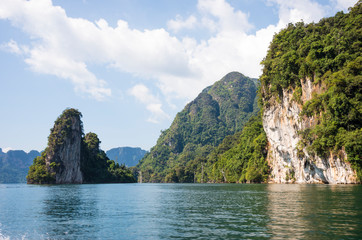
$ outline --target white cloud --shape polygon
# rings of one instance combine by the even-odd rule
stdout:
[[[278,4],[279,8],[279,25],[283,25],[281,26],[284,27],[290,22],[294,23],[304,21],[305,23],[316,22],[326,15],[326,13],[323,6],[316,2],[309,0],[300,0],[296,1],[284,0],[268,0],[269,2]]]
[[[148,120],[148,121],[154,123],[158,123],[160,120],[167,119],[170,117],[162,110],[162,105],[160,100],[150,92],[150,91],[146,86],[142,84],[138,84],[129,90],[129,94],[135,97],[137,100],[146,105],[146,109],[151,113],[151,115]]]
[[[205,15],[202,22],[212,30],[223,31],[243,31],[245,32],[249,30],[253,27],[248,21],[248,16],[241,11],[237,11],[229,4],[224,0],[198,0],[198,7],[199,11]],[[211,16],[217,19],[217,21],[214,21],[207,16]]]
[[[8,19],[15,25],[23,29],[24,32],[28,33],[33,43],[28,46],[28,50],[22,52],[25,56],[25,62],[29,65],[31,69],[37,72],[54,75],[65,79],[69,79],[74,85],[77,91],[88,93],[89,95],[98,100],[102,100],[111,94],[111,90],[105,87],[106,85],[105,81],[99,79],[91,72],[87,68],[86,62],[91,62],[101,56],[93,50],[99,51],[101,46],[96,43],[100,36],[99,29],[92,23],[83,19],[76,19],[67,17],[65,11],[59,7],[53,6],[51,1],[47,0],[28,1],[18,0],[5,0],[0,3],[0,18]],[[9,45],[13,52],[20,54],[20,49],[15,41],[11,41]]]
[[[40,47],[38,48],[33,48],[30,52],[30,57],[25,60],[27,62],[33,71],[46,74],[51,74],[64,79],[69,79],[75,86],[75,90],[78,91],[87,93],[94,98],[100,101],[111,95],[111,91],[109,88],[105,88],[106,82],[103,80],[99,79],[98,80],[94,74],[87,70],[86,64],[84,62],[76,61],[70,58],[61,55],[57,52],[53,52]]]
[[[250,77],[259,77],[261,73],[260,63],[265,55],[274,33],[285,27],[288,22],[296,22],[302,19],[306,22],[317,21],[326,14],[323,6],[311,0],[292,1],[288,0],[268,0],[268,2],[278,6],[279,16],[279,24],[272,25],[249,34],[253,26],[248,19],[248,14],[240,10],[236,10],[225,0],[199,0],[197,6],[197,12],[189,16],[178,16],[166,23],[169,30],[176,33],[182,30],[208,29],[212,36],[202,41],[198,41],[191,37],[177,37],[172,35],[165,29],[140,30],[130,28],[127,22],[119,20],[116,27],[112,27],[103,19],[93,22],[80,18],[72,18],[67,16],[65,10],[58,6],[54,6],[50,0],[1,0],[0,5],[0,19],[6,19],[29,35],[31,42],[28,46],[19,46],[14,39],[8,42],[6,48],[16,54],[21,53],[32,70],[40,73],[53,75],[71,81],[77,91],[85,93],[96,99],[101,100],[111,95],[111,89],[107,87],[107,83],[88,69],[89,64],[97,64],[103,66],[111,66],[117,69],[155,82],[155,86],[159,87],[167,100],[174,98],[192,99],[204,88],[231,71],[238,71]],[[139,99],[154,116],[150,121],[155,121],[168,117],[162,109],[162,102],[152,94],[150,90],[143,85],[137,85],[131,90],[131,94]],[[347,6],[341,0],[332,0],[343,6]],[[145,96],[139,94],[144,91]],[[147,101],[141,99],[146,96]]]
[[[18,45],[14,40],[10,40],[8,43],[2,44],[0,45],[0,49],[19,55],[22,54],[23,51],[21,49]]]
[[[177,15],[175,19],[168,21],[167,25],[170,30],[176,33],[183,29],[206,28],[212,32],[229,31],[237,30],[238,31],[247,31],[253,28],[253,25],[249,23],[248,19],[248,15],[241,11],[237,11],[228,3],[224,0],[199,0],[197,6],[199,13],[199,20],[196,16],[190,15],[185,21],[181,15]]]
[[[349,7],[353,7],[358,1],[359,0],[335,0],[336,8],[336,9],[341,10],[347,11]]]

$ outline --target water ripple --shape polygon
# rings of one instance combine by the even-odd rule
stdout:
[[[1,185],[0,190],[0,239],[362,239],[362,185],[333,186],[325,185],[266,185],[206,184],[119,184],[85,185],[31,186],[21,185]]]

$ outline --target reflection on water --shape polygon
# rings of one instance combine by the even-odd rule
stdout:
[[[268,186],[268,209],[267,213],[271,219],[268,225],[268,229],[272,235],[272,239],[288,238],[291,236],[296,239],[318,239],[322,238],[326,239],[330,238],[333,239],[337,236],[343,236],[343,238],[360,239],[362,236],[362,203],[361,186],[357,185],[288,185],[272,184]]]
[[[123,184],[38,186],[21,184],[13,185],[0,185],[0,239],[174,239],[304,239],[362,239],[362,185],[331,186],[327,185],[304,185],[202,184]]]

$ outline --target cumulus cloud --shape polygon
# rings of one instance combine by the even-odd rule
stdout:
[[[247,14],[241,11],[237,11],[228,3],[224,0],[199,0],[197,5],[198,13],[199,17],[191,15],[184,20],[182,16],[177,15],[175,19],[170,20],[167,24],[168,28],[172,31],[177,33],[181,30],[185,29],[206,28],[212,32],[228,31],[232,30],[243,31],[247,31],[254,27],[249,23]]]
[[[279,16],[280,24],[286,25],[290,22],[294,23],[302,21],[308,23],[312,22],[316,22],[326,15],[326,13],[323,6],[316,2],[309,0],[300,0],[296,1],[284,0],[267,0],[270,2],[278,4],[279,8]]]
[[[109,97],[112,93],[106,81],[89,70],[89,64],[96,64],[117,69],[151,81],[161,90],[165,99],[180,98],[191,100],[204,88],[231,71],[239,71],[250,77],[259,77],[261,73],[260,63],[266,53],[269,44],[274,34],[291,22],[297,22],[301,20],[308,22],[317,21],[326,15],[325,7],[311,0],[292,1],[288,0],[266,0],[271,4],[278,7],[279,22],[257,30],[253,33],[248,33],[255,27],[249,21],[247,13],[235,9],[225,0],[199,0],[196,7],[196,12],[188,16],[179,15],[167,22],[167,30],[163,28],[147,30],[131,29],[126,21],[119,20],[114,28],[103,19],[93,22],[85,19],[69,17],[61,7],[55,5],[49,0],[1,0],[0,5],[0,19],[6,19],[29,35],[31,43],[27,46],[19,46],[15,40],[11,40],[2,47],[16,54],[21,54],[32,70],[40,73],[53,75],[70,81],[76,90],[99,100]],[[142,85],[137,85],[129,92],[141,102],[146,105],[152,116],[149,120],[155,122],[168,116],[162,109],[162,103],[160,99],[154,97],[149,89]],[[175,36],[171,34],[195,29],[208,30],[211,36],[203,40],[197,40],[186,35]],[[356,1],[331,0],[334,4],[344,8]],[[147,102],[143,99],[140,93],[146,94]]]
[[[150,92],[150,91],[146,86],[142,84],[138,84],[133,87],[129,90],[129,94],[135,97],[137,100],[146,105],[146,109],[150,112],[151,112],[151,116],[148,119],[148,121],[153,123],[157,123],[161,120],[169,117],[162,109],[162,104],[160,100]]]
[[[205,15],[202,20],[205,26],[209,27],[212,30],[216,30],[220,32],[225,31],[246,31],[250,30],[253,26],[249,23],[247,14],[241,11],[237,11],[228,3],[224,0],[198,0],[198,8],[201,13]],[[217,19],[217,21],[215,21],[211,18],[209,16],[213,17]]]
[[[28,33],[32,41],[32,45],[28,47],[28,51],[22,51],[25,55],[25,62],[36,72],[55,75],[61,78],[70,80],[74,85],[76,90],[87,93],[91,96],[98,100],[102,100],[106,97],[111,95],[111,89],[105,87],[106,82],[98,78],[91,72],[87,68],[86,63],[98,58],[99,54],[93,52],[93,48],[98,52],[101,47],[96,41],[100,38],[99,30],[95,25],[84,19],[75,19],[67,17],[64,9],[52,5],[52,2],[48,0],[28,1],[18,0],[5,0],[0,2],[0,18],[4,19],[8,19],[16,26],[20,27],[24,32]],[[11,50],[18,54],[21,52],[16,42],[13,39],[8,45]]]

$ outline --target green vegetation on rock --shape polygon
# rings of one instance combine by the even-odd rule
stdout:
[[[66,109],[56,120],[54,124],[54,127],[49,131],[51,132],[48,138],[48,146],[46,150],[47,154],[54,153],[60,147],[64,144],[66,138],[69,138],[72,132],[72,118],[74,118],[78,121],[80,122],[80,130],[82,134],[83,132],[83,126],[81,121],[80,120],[82,116],[82,115],[78,110],[71,108],[70,109]]]
[[[52,163],[52,166],[46,166],[45,157],[46,159],[46,154],[44,151],[42,154],[34,159],[33,163],[29,168],[28,174],[26,177],[28,183],[35,184],[54,184],[55,182],[55,162]]]
[[[294,99],[300,104],[301,88],[301,80],[311,79],[315,85],[322,89],[320,93],[313,96],[311,100],[304,103],[301,117],[314,117],[318,123],[300,133],[302,140],[299,145],[307,148],[309,153],[324,157],[331,153],[338,154],[344,149],[352,166],[357,172],[358,179],[362,181],[362,65],[362,57],[361,53],[362,45],[362,4],[361,0],[346,14],[339,12],[333,17],[322,19],[319,23],[303,24],[305,23],[289,24],[287,28],[276,34],[270,46],[266,57],[263,61],[264,68],[261,80],[262,88],[261,92],[264,108],[283,97],[283,90],[290,89],[294,90]]]

